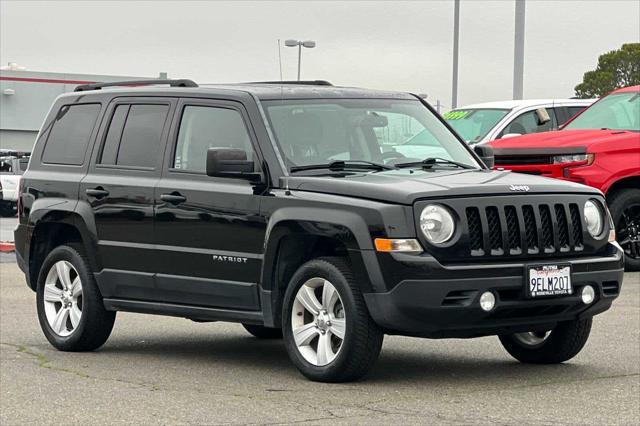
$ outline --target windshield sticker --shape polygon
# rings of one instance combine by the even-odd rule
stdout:
[[[457,111],[453,110],[448,112],[443,115],[444,120],[455,120],[464,118],[468,116],[470,112],[470,111],[459,110]]]

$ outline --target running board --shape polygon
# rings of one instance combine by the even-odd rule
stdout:
[[[121,311],[160,315],[182,317],[200,321],[219,321],[238,322],[250,324],[263,325],[263,315],[261,311],[245,311],[183,305],[157,302],[117,299],[104,299],[104,305],[106,310],[113,311]]]

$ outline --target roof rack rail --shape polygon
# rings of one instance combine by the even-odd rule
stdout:
[[[249,82],[245,84],[263,84],[284,85],[305,85],[328,86],[333,86],[333,84],[328,81],[324,80],[298,80],[294,81],[265,81]]]
[[[106,87],[133,86],[162,85],[168,85],[172,87],[198,87],[198,84],[189,79],[151,79],[147,80],[140,80],[124,81],[100,83],[95,83],[80,85],[73,90],[76,92],[94,90],[99,90]]]

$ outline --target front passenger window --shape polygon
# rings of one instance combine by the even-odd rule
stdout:
[[[252,160],[253,152],[249,135],[241,115],[237,110],[219,107],[195,106],[185,106],[180,125],[173,166],[176,169],[204,173],[206,169],[206,153],[209,148],[232,148],[241,149],[247,152],[247,159]]]
[[[524,113],[519,116],[515,119],[505,128],[500,136],[501,137],[506,134],[515,134],[524,135],[532,133],[546,132],[552,130],[555,125],[555,118],[553,112],[549,109],[547,109],[550,119],[551,120],[546,123],[539,125],[537,116],[535,110]]]

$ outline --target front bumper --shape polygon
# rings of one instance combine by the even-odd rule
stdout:
[[[417,270],[426,268],[423,263],[428,263],[428,269],[434,271],[436,263],[443,270],[434,274],[437,278],[404,279],[387,292],[366,293],[364,297],[373,320],[388,333],[438,338],[453,337],[472,337],[538,330],[552,329],[558,322],[590,317],[607,310],[620,292],[624,273],[623,251],[615,244],[610,244],[609,256],[574,259],[550,259],[544,263],[569,263],[572,267],[573,295],[553,298],[530,299],[525,297],[526,263],[519,264],[444,266],[431,257],[421,258],[404,255],[394,255],[396,260],[406,266],[413,263]],[[490,313],[480,309],[479,297],[485,291],[492,291],[496,297],[496,305]],[[587,284],[593,286],[596,292],[596,299],[586,306],[580,299],[580,290]],[[474,276],[469,276],[469,269],[474,269]]]

